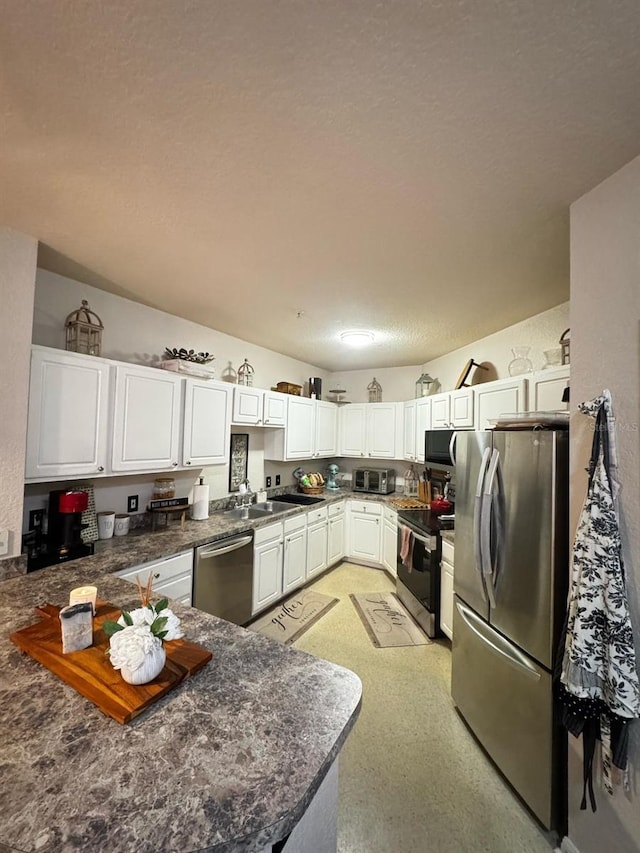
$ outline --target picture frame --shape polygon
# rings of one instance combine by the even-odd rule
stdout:
[[[249,434],[244,433],[242,434],[231,434],[230,449],[229,474],[229,492],[239,492],[239,485],[247,479],[248,461]]]

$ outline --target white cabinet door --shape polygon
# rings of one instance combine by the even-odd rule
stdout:
[[[442,631],[449,639],[453,640],[453,618],[454,596],[454,577],[452,567],[445,562],[441,563],[441,583],[440,606],[440,627]]]
[[[317,457],[333,457],[337,455],[338,449],[338,407],[334,403],[322,401],[315,401],[315,451],[314,455]]]
[[[344,557],[345,551],[345,518],[344,511],[329,518],[328,525],[328,555],[327,560],[329,566],[333,565],[340,561]]]
[[[567,411],[570,403],[561,401],[565,389],[569,383],[570,369],[568,365],[557,369],[550,369],[534,375],[529,380],[529,403],[528,407],[530,411]]]
[[[308,527],[307,551],[307,578],[312,577],[322,571],[327,567],[328,551],[328,525],[326,520],[314,525]]]
[[[426,397],[415,401],[416,405],[415,422],[415,460],[421,462],[425,462],[425,432],[431,428],[431,399]]]
[[[57,350],[33,348],[31,363],[25,473],[26,479],[62,478],[102,474],[107,466],[107,448],[109,419],[108,400],[110,367],[105,361],[88,356],[73,355]]]
[[[361,457],[365,455],[367,435],[366,422],[366,409],[364,404],[350,404],[340,408],[340,456]]]
[[[112,464],[113,471],[156,471],[178,467],[179,451],[180,423],[182,410],[182,378],[173,375],[167,371],[149,368],[118,365],[115,370],[116,378]]]
[[[357,512],[351,512],[349,522],[349,556],[354,558],[376,563],[381,563],[381,516]]]
[[[431,429],[444,429],[449,428],[450,420],[450,393],[444,393],[431,397]]]
[[[382,559],[383,566],[391,573],[394,578],[397,574],[397,521],[394,523],[385,518],[383,524]]]
[[[252,600],[252,615],[261,610],[268,605],[278,600],[282,594],[283,570],[283,542],[282,538],[264,542],[254,547],[253,595]]]
[[[289,396],[288,404],[285,449],[286,459],[311,459],[314,453],[315,401],[307,398]]]
[[[416,401],[413,400],[403,403],[403,458],[414,462],[416,458]]]
[[[233,390],[232,386],[205,380],[187,378],[185,384],[185,403],[182,465],[203,467],[203,465],[228,464],[230,439],[230,426]]]
[[[307,530],[306,525],[296,530],[285,534],[284,543],[283,572],[283,593],[287,593],[303,584],[306,578],[307,546]]]
[[[273,427],[276,426],[285,426],[287,417],[287,405],[288,395],[277,392],[264,391],[263,410],[263,422],[265,426]]]
[[[464,388],[450,393],[450,426],[457,429],[464,428],[472,428],[474,424],[473,393],[473,389],[469,388]]]
[[[261,425],[263,416],[263,406],[264,390],[243,386],[234,386],[233,410],[232,419],[233,423],[249,425]]]
[[[370,458],[386,458],[395,459],[397,455],[396,444],[396,421],[397,405],[393,403],[372,403],[367,406],[366,412],[367,422],[367,453]]]
[[[508,380],[499,380],[486,385],[479,385],[474,387],[474,424],[476,429],[481,430],[489,428],[491,419],[495,419],[507,413],[527,412],[527,379],[510,379]]]

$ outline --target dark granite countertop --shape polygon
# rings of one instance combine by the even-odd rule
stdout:
[[[97,581],[100,597],[120,606],[135,607],[136,591],[131,585],[107,573],[108,553],[96,557],[45,569],[0,583],[0,661],[4,677],[0,713],[3,735],[0,798],[0,844],[19,851],[108,851],[114,853],[173,851],[209,851],[213,853],[253,853],[285,837],[300,819],[343,744],[358,715],[362,686],[356,674],[191,608],[175,605],[187,637],[213,650],[211,663],[128,725],[121,726],[10,643],[7,634],[34,621],[33,608],[44,601],[63,604],[74,586]],[[170,548],[177,550],[212,536],[199,525],[203,538],[186,530]],[[177,534],[152,534],[159,544],[143,558],[167,552],[161,544]],[[133,558],[122,555],[119,567],[141,558],[141,550]],[[102,577],[96,578],[96,559],[103,565]],[[122,545],[132,547],[132,537]]]

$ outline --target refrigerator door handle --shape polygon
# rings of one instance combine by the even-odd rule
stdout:
[[[491,533],[494,504],[494,492],[499,470],[500,455],[497,450],[493,449],[485,481],[482,498],[481,521],[481,532],[480,537],[482,561],[482,573],[485,579],[490,605],[495,609],[496,603],[494,590],[495,584],[494,559],[491,544]]]
[[[483,568],[483,561],[481,535],[481,527],[483,504],[483,486],[486,473],[491,454],[491,447],[485,447],[480,465],[475,497],[473,523],[473,534],[475,565],[477,571],[479,575],[483,599],[487,601],[487,594],[484,580],[482,576]]]
[[[455,466],[456,464],[455,449],[457,434],[454,430],[452,433],[449,445],[449,455],[452,465]]]
[[[482,642],[488,646],[497,654],[503,657],[514,667],[524,672],[530,677],[539,681],[541,677],[538,671],[520,651],[508,641],[491,631],[492,636],[487,635],[488,626],[471,610],[456,599],[456,606],[461,617],[467,626]]]

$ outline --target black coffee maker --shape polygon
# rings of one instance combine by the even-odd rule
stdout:
[[[82,523],[82,514],[88,507],[88,493],[80,490],[53,490],[49,496],[48,519],[48,533],[41,544],[29,549],[27,571],[30,571],[92,554],[94,550],[93,543],[83,543],[81,532],[87,525]]]

